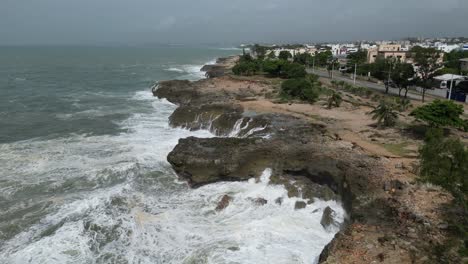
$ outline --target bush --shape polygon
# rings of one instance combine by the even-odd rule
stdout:
[[[263,70],[269,75],[273,77],[279,77],[281,73],[282,68],[285,63],[285,61],[279,60],[267,60],[263,62]]]
[[[285,78],[292,79],[302,78],[306,76],[308,74],[307,73],[304,66],[297,63],[287,63],[282,66],[281,75],[281,76]]]
[[[427,122],[431,126],[450,126],[460,128],[464,128],[464,121],[459,117],[464,113],[463,106],[457,104],[452,101],[446,100],[436,100],[431,103],[421,106],[412,111],[410,115],[415,117],[416,119],[421,120]]]
[[[259,69],[258,64],[254,61],[242,61],[237,64],[232,68],[232,72],[236,75],[246,76],[250,76],[255,74],[258,73]]]
[[[330,110],[333,107],[340,107],[342,100],[342,98],[340,94],[334,91],[333,90],[329,97],[327,101],[327,105]]]
[[[386,101],[381,101],[381,103],[371,112],[369,113],[372,115],[372,119],[377,120],[377,125],[381,126],[386,127],[394,126],[395,125],[398,118],[398,115],[394,108],[393,104]]]
[[[290,79],[283,82],[281,88],[281,95],[285,97],[295,98],[312,103],[316,101],[319,96],[319,92],[316,86],[312,83],[304,78],[298,79]]]
[[[420,164],[420,176],[421,180],[435,184],[440,186],[451,192],[458,201],[461,206],[466,206],[466,197],[468,194],[468,181],[467,177],[468,173],[468,151],[462,142],[458,139],[444,137],[442,128],[431,128],[426,135],[425,143],[419,152],[421,161]]]
[[[467,256],[468,236],[468,222],[467,215],[468,205],[466,200],[468,193],[468,150],[460,140],[455,138],[445,138],[442,128],[430,128],[426,134],[425,143],[420,149],[419,153],[421,161],[419,170],[420,180],[441,186],[452,194],[454,198],[454,205],[459,208],[455,210],[462,213],[451,213],[447,215],[447,219],[454,233],[462,242],[459,246],[458,251],[461,256]],[[445,248],[439,257],[443,257],[445,253],[450,251],[450,248],[457,245],[444,244]]]

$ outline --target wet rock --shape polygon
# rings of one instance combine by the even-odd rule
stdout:
[[[238,251],[241,249],[239,247],[235,246],[231,247],[226,248],[231,251]]]
[[[307,204],[306,202],[300,201],[296,201],[295,206],[295,210],[298,210],[306,208]]]
[[[262,198],[257,198],[253,200],[254,203],[259,206],[262,206],[268,203],[268,201],[266,199]]]
[[[328,206],[327,206],[324,211],[320,222],[322,226],[326,229],[328,229],[333,225],[335,225],[335,221],[333,217],[334,217],[335,212]]]
[[[280,198],[275,199],[275,203],[279,205],[282,205],[283,199],[282,197],[278,197]]]
[[[216,208],[214,209],[217,211],[221,211],[225,209],[230,203],[232,201],[232,197],[228,195],[224,195],[218,203]]]

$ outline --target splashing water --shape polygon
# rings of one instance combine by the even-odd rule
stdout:
[[[94,126],[108,119],[112,133],[64,133],[57,136],[33,137],[23,140],[11,140],[0,145],[0,263],[241,263],[315,263],[320,252],[338,230],[325,230],[320,224],[322,212],[329,205],[336,213],[336,221],[343,221],[344,211],[338,202],[315,200],[303,210],[294,210],[295,202],[304,199],[288,196],[284,186],[268,184],[271,170],[267,168],[258,181],[217,183],[193,190],[178,180],[166,158],[181,138],[190,136],[213,137],[212,133],[205,130],[194,132],[168,126],[168,117],[177,107],[166,101],[153,98],[150,91],[145,88],[138,91],[117,93],[116,83],[109,83],[109,92],[94,91],[86,94],[80,90],[70,95],[66,104],[79,109],[59,117],[60,124],[75,124]],[[128,73],[121,81],[128,79],[148,66],[144,63],[137,64],[130,60],[127,67],[115,66],[117,76]],[[248,135],[252,130],[247,119],[239,122],[231,136]],[[218,202],[226,193],[233,198],[228,207],[219,212],[215,210]],[[89,111],[84,106],[90,101],[101,97],[106,100],[98,101],[99,111]],[[129,111],[115,119],[111,119],[113,112]],[[261,207],[254,202],[258,197],[268,202]],[[105,68],[98,78],[109,78],[106,74],[109,69]],[[34,78],[25,75],[25,83]],[[97,124],[88,122],[99,117]],[[274,202],[282,197],[282,204]],[[163,73],[165,68],[161,66],[158,71]],[[96,131],[95,126],[88,131]],[[91,68],[98,64],[93,62]]]

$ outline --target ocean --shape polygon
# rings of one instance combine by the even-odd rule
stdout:
[[[166,158],[181,137],[214,137],[207,131],[190,131],[168,126],[168,118],[177,106],[153,97],[149,87],[156,81],[172,79],[202,79],[201,65],[212,62],[218,57],[239,54],[240,50],[205,47],[166,46],[162,47],[0,47],[0,263],[255,263],[315,263],[324,246],[332,239],[337,230],[325,230],[320,224],[323,209],[328,205],[336,211],[338,220],[344,217],[343,209],[338,202],[317,200],[302,210],[294,210],[294,205],[301,197],[288,198],[284,186],[268,185],[270,170],[266,167],[260,181],[217,183],[192,190],[177,178]],[[235,198],[226,209],[219,213],[214,210],[221,197],[227,193]],[[260,207],[252,205],[251,198],[263,197],[270,202]],[[272,202],[279,197],[285,198],[281,206]]]

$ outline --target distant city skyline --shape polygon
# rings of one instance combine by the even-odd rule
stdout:
[[[379,1],[365,0],[351,2],[344,0],[327,1],[323,0],[292,0],[287,2],[276,0],[253,1],[249,0],[226,1],[214,0],[189,1],[185,0],[170,1],[150,0],[102,0],[98,1],[90,0],[73,1],[55,0],[21,1],[15,0],[3,0],[0,4],[0,45],[82,45],[91,44],[95,45],[112,44],[122,45],[149,44],[207,44],[230,45],[244,43],[290,43],[351,41],[364,40],[394,40],[410,37],[429,37],[468,36],[466,17],[468,13],[468,0],[383,0]]]

